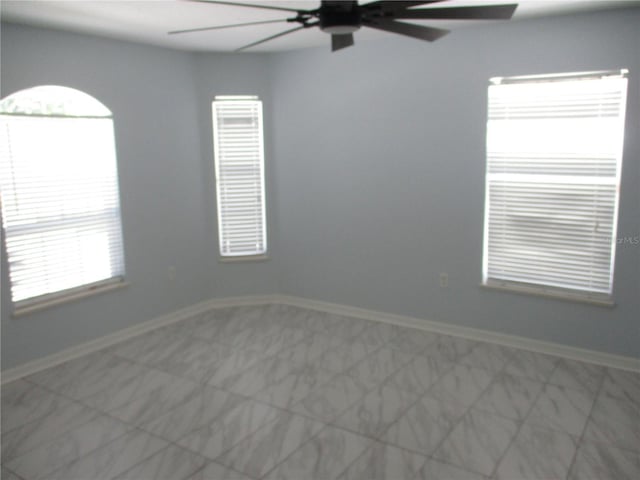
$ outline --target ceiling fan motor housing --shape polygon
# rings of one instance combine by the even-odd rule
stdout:
[[[343,4],[334,6],[329,2],[323,2],[322,7],[320,8],[318,17],[321,30],[327,33],[334,34],[344,34],[353,33],[361,27],[361,17],[357,6],[357,2],[333,2]]]

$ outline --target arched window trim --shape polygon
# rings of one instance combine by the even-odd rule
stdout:
[[[9,95],[0,101],[0,114],[7,115],[30,116],[88,118],[113,118],[111,110],[96,98],[80,90],[68,87],[53,85],[39,86],[24,89]]]

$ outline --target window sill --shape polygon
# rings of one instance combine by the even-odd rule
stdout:
[[[129,282],[122,280],[97,285],[87,288],[79,288],[69,292],[44,299],[27,303],[27,304],[16,307],[13,312],[12,317],[20,317],[56,306],[101,294],[129,286]]]
[[[555,289],[551,287],[546,287],[534,285],[518,284],[514,284],[506,282],[491,281],[488,283],[483,283],[479,286],[485,289],[502,291],[519,294],[530,295],[588,304],[603,307],[613,308],[616,305],[612,298],[592,296],[578,292],[573,292],[569,290]]]
[[[221,263],[233,263],[254,262],[262,262],[270,260],[270,257],[267,255],[251,255],[249,256],[235,256],[219,257],[218,260]]]

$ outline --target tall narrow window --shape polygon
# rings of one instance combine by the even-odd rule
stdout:
[[[20,91],[0,101],[0,188],[2,203],[2,217],[10,276],[12,299],[16,310],[107,287],[123,280],[124,268],[117,172],[112,115],[103,104],[85,93],[65,87],[43,86]]]
[[[213,115],[213,129],[220,255],[226,257],[237,257],[263,255],[267,252],[264,181],[264,159],[262,113],[262,102],[254,96],[230,97],[216,97],[212,105]]]
[[[610,302],[612,296],[619,191],[622,155],[627,83],[627,71],[492,79],[489,89],[484,256],[483,275],[485,284],[536,292]]]

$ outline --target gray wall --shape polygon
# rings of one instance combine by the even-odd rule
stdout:
[[[619,237],[640,235],[639,163],[640,83],[640,9],[633,10],[516,22],[498,22],[488,26],[458,29],[432,45],[394,36],[377,43],[357,43],[355,47],[331,55],[324,49],[278,54],[273,62],[275,150],[277,154],[277,210],[279,214],[282,287],[286,293],[305,297],[517,335],[624,355],[639,356],[640,268],[640,245],[619,246],[616,264],[615,299],[618,305],[614,309],[481,289],[485,157],[486,95],[489,77],[592,70],[630,68],[630,85],[619,226]],[[449,289],[439,288],[439,272],[449,273]]]
[[[619,237],[640,235],[640,134],[640,32],[640,10],[461,28],[432,45],[396,37],[330,54],[327,47],[273,55],[192,54],[67,33],[2,24],[2,96],[36,85],[57,84],[77,88],[97,97],[113,111],[115,119],[126,256],[129,287],[18,318],[11,317],[6,258],[2,258],[2,364],[3,370],[212,297],[278,292],[519,335],[625,355],[638,355],[640,296],[640,246],[628,245],[618,248],[615,291],[617,307],[609,309],[480,289],[484,176],[484,148],[487,79],[493,76],[629,67],[631,74],[619,230]],[[227,265],[218,261],[211,147],[210,102],[215,94],[260,94],[265,105],[268,220],[271,261]],[[451,286],[442,290],[438,285],[439,272],[448,272]],[[176,267],[176,280],[168,279],[168,266]]]
[[[272,116],[271,86],[269,74],[269,56],[257,54],[217,54],[213,55],[197,54],[194,69],[198,92],[200,144],[207,171],[207,178],[214,178],[211,102],[216,95],[258,95],[263,103],[263,114],[265,145],[265,171],[268,260],[266,263],[247,262],[243,263],[221,263],[214,259],[216,272],[214,288],[217,295],[224,296],[259,293],[279,293],[278,244],[277,212],[275,207],[276,177],[275,173],[276,155],[272,148],[273,128]],[[207,231],[215,231],[215,237],[212,244],[216,250],[218,246],[215,189],[207,198]]]
[[[255,55],[238,57],[192,54],[73,34],[2,24],[1,97],[31,86],[51,84],[73,87],[93,95],[110,108],[114,114],[119,172],[128,287],[17,318],[11,316],[10,295],[4,248],[2,254],[2,368],[6,369],[210,298],[256,293],[273,293],[279,290],[274,262],[223,264],[218,262],[214,187],[212,183],[210,102],[215,94],[260,93],[269,105],[269,93],[264,78],[268,71]],[[176,278],[170,281],[168,266],[175,266]],[[238,76],[242,76],[242,91],[235,92]],[[273,246],[277,235],[272,234],[270,240]]]

